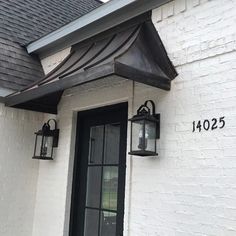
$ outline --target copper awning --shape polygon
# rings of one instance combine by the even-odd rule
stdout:
[[[9,106],[50,113],[57,113],[57,106],[64,90],[76,86],[109,76],[114,74],[128,79],[166,90],[170,90],[171,80],[175,78],[177,74],[175,69],[169,59],[159,36],[155,28],[150,19],[140,22],[131,21],[131,23],[120,26],[77,44],[73,46],[69,55],[52,71],[42,79],[18,92],[9,96],[5,100],[5,104]]]

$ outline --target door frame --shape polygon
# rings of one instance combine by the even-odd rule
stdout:
[[[80,217],[84,219],[84,215],[79,215],[79,210],[75,211],[76,207],[82,207],[83,202],[79,203],[79,198],[82,193],[77,191],[85,186],[79,186],[85,184],[85,178],[81,172],[80,174],[80,166],[85,164],[82,162],[86,159],[81,157],[85,153],[81,153],[87,148],[83,142],[85,135],[85,130],[87,126],[85,128],[85,123],[89,124],[88,117],[93,117],[93,121],[95,116],[100,117],[108,114],[112,114],[115,118],[116,114],[119,118],[119,120],[122,124],[121,131],[124,130],[124,131],[120,133],[120,152],[119,159],[120,157],[119,170],[119,192],[122,193],[118,195],[118,208],[117,210],[120,214],[117,220],[117,224],[120,228],[117,235],[122,236],[124,227],[124,212],[125,190],[126,168],[126,158],[127,136],[128,110],[128,102],[121,103],[78,112],[77,121],[76,134],[75,153],[73,171],[72,189],[71,200],[70,214],[69,233],[70,236],[74,236],[76,232],[82,233],[84,231],[78,227]],[[104,123],[106,119],[104,120],[100,120],[95,124]]]

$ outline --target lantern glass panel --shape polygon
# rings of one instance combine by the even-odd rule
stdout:
[[[145,121],[145,129],[146,145],[146,151],[155,152],[156,152],[156,122],[149,121]]]
[[[35,148],[35,152],[34,156],[39,157],[41,153],[42,138],[42,135],[36,134],[36,139]]]
[[[43,139],[41,149],[41,156],[44,157],[52,157],[53,143],[53,136],[43,136]]]
[[[144,120],[139,120],[137,121],[133,121],[132,124],[132,147],[131,151],[134,151],[145,150],[146,146],[146,140],[144,130]]]

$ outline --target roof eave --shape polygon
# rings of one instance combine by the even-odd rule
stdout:
[[[150,10],[158,7],[172,0],[151,0],[147,1],[137,0],[114,0],[105,4],[74,21],[31,43],[27,47],[28,53],[36,53],[41,55],[41,57],[46,56],[89,38],[108,29],[112,28],[132,18]]]

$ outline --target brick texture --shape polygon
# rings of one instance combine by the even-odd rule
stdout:
[[[35,212],[33,236],[64,236],[68,234],[72,175],[73,167],[76,115],[78,111],[125,101],[129,101],[129,118],[133,115],[138,107],[147,99],[153,99],[156,104],[157,113],[161,113],[161,138],[157,141],[159,157],[142,158],[127,156],[127,167],[124,232],[126,236],[236,236],[236,151],[235,147],[236,141],[236,50],[236,30],[235,26],[236,16],[236,2],[228,0],[202,1],[187,1],[177,0],[153,11],[153,20],[171,59],[180,75],[172,82],[172,90],[168,92],[115,77],[110,77],[102,80],[65,91],[59,107],[59,113],[60,139],[55,161],[51,163],[42,163],[40,167]],[[222,129],[192,133],[192,122],[225,116],[226,126]],[[126,146],[129,151],[129,138]],[[53,224],[47,224],[53,220]]]
[[[32,236],[35,203],[37,186],[37,182],[39,163],[37,160],[32,160],[34,145],[34,132],[41,127],[43,119],[43,114],[9,108],[5,108],[3,104],[0,104],[0,154],[0,184],[1,188],[0,201],[0,235],[9,236]]]

